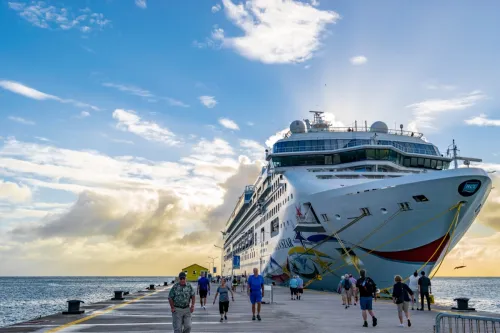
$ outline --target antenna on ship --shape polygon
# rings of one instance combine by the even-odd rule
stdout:
[[[453,156],[451,156],[454,163],[454,166],[456,170],[458,167],[458,160],[462,160],[467,167],[470,167],[470,162],[482,162],[482,159],[476,158],[467,157],[459,156],[458,154],[459,150],[455,143],[455,141],[453,138],[452,145],[448,147],[447,152],[447,156],[450,156],[450,151],[452,155]]]

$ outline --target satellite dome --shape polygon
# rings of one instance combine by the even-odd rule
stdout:
[[[291,133],[295,134],[296,133],[306,133],[306,124],[301,120],[294,120],[290,125],[290,129]]]
[[[384,122],[380,121],[376,121],[371,125],[370,130],[371,132],[382,133],[388,133],[388,127]]]

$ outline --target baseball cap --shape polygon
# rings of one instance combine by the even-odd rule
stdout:
[[[181,279],[182,278],[186,278],[186,274],[184,272],[180,272],[182,273],[179,273],[179,278]]]

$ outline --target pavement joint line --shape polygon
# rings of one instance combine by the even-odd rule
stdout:
[[[78,324],[99,316],[103,314],[108,313],[114,310],[135,302],[140,300],[144,298],[158,293],[166,290],[159,290],[152,293],[143,295],[138,297],[134,299],[111,307],[98,313],[94,313],[91,315],[65,324],[56,328],[47,331],[47,333],[53,333],[58,332],[64,329]]]

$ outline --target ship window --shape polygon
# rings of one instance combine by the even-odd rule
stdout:
[[[424,165],[424,158],[418,158],[418,165],[419,167],[423,167]]]
[[[431,160],[427,158],[426,158],[424,163],[424,167],[426,168],[430,168],[431,166]]]
[[[437,164],[436,168],[439,170],[441,170],[443,167],[443,162],[441,160],[437,160]]]
[[[333,159],[331,155],[327,155],[326,157],[325,155],[325,164],[327,164],[331,165],[333,163]]]
[[[429,201],[425,195],[415,195],[417,196],[413,196],[414,200],[417,202],[425,202]]]
[[[431,168],[434,169],[435,169],[437,164],[437,160],[431,160]]]
[[[277,218],[271,222],[271,237],[273,237],[279,234],[279,219]]]
[[[410,160],[412,160],[408,157],[404,157],[404,159],[403,166],[408,167],[410,167]]]
[[[414,157],[411,157],[411,167],[418,167],[418,158]]]

